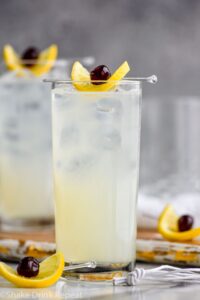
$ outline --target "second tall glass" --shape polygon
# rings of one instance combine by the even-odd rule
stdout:
[[[13,76],[13,78],[5,79],[0,79],[0,193],[1,213],[3,229],[10,230],[23,230],[33,228],[39,225],[53,223],[54,217],[52,191],[51,136],[51,112],[48,87],[43,84],[40,78],[18,78]]]
[[[2,227],[6,230],[33,230],[45,227],[43,226],[53,224],[54,220],[53,198],[52,161],[51,120],[51,111],[50,92],[48,87],[42,81],[42,77],[35,77],[26,67],[24,76],[19,76],[15,71],[7,71],[2,67],[0,79],[0,213],[2,221]],[[54,78],[60,76],[64,78],[68,78],[71,65],[71,60],[57,60],[54,64],[53,68],[46,74],[47,78]],[[89,65],[93,62],[93,58],[88,57],[80,59]],[[37,66],[43,67],[41,64]]]

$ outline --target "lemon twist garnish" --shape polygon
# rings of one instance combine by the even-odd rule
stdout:
[[[40,52],[39,56],[35,65],[30,68],[28,68],[29,71],[36,76],[40,76],[50,71],[50,70],[53,66],[57,58],[58,53],[58,49],[57,45],[53,44],[48,48]],[[21,76],[25,76],[26,74],[27,68],[24,66],[20,57],[11,45],[5,45],[3,51],[3,58],[8,69],[16,72],[17,75]]]
[[[196,228],[181,232],[178,231],[178,221],[179,217],[176,214],[172,206],[173,205],[168,204],[164,209],[159,218],[158,223],[158,230],[161,235],[166,239],[172,241],[188,241],[193,239],[199,236],[200,234],[200,228]]]
[[[50,286],[54,284],[60,277],[61,276],[64,269],[64,257],[62,253],[61,252],[57,252],[57,253],[47,258],[43,261],[41,262],[39,272],[37,276],[29,278],[18,275],[17,271],[8,265],[2,262],[0,262],[0,275],[15,285],[19,287],[30,288],[42,288]]]
[[[120,80],[122,80],[130,70],[130,68],[126,60],[113,74],[106,82],[100,85],[96,85],[92,84],[90,77],[90,74],[86,68],[84,68],[80,62],[76,61],[73,65],[71,74],[71,78],[74,86],[77,90],[87,92],[103,92],[111,90],[115,88]]]

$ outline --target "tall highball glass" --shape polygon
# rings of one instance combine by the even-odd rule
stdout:
[[[90,261],[96,261],[98,271],[109,271],[121,269],[132,269],[135,263],[136,243],[136,211],[139,165],[140,127],[141,81],[123,80],[115,84],[119,85],[115,90],[103,92],[82,92],[75,89],[72,82],[54,82],[52,89],[53,168],[54,178],[55,204],[56,236],[57,250],[62,251],[65,257],[65,262],[74,264]]]

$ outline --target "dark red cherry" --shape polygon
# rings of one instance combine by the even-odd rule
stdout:
[[[22,61],[23,60],[28,62],[24,62],[24,65],[28,67],[30,67],[34,65],[35,65],[35,61],[38,59],[40,51],[35,47],[30,47],[26,49],[23,53],[21,57]],[[32,60],[33,62],[30,61]]]
[[[19,263],[17,267],[17,273],[21,276],[28,277],[28,278],[37,276],[39,272],[39,263],[37,259],[29,256],[30,257],[24,257]]]
[[[109,70],[107,66],[103,65],[99,65],[90,72],[90,77],[93,82],[91,82],[95,85],[98,85],[103,83],[105,82],[95,82],[93,81],[100,80],[105,81],[109,79],[111,76],[110,70]]]
[[[191,229],[193,225],[193,223],[194,221],[192,216],[188,215],[185,215],[181,216],[178,220],[178,228],[180,232],[186,231]]]

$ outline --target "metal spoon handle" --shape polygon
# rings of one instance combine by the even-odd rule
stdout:
[[[64,266],[64,271],[77,270],[75,269],[89,268],[94,269],[96,267],[96,263],[95,261],[92,261],[88,262],[80,264],[72,264],[65,267]]]
[[[144,77],[128,77],[123,79],[122,81],[126,82],[129,81],[144,81],[146,82],[155,84],[158,80],[156,75],[150,75],[152,76]],[[43,82],[48,83],[56,84],[57,83],[66,84],[64,83],[69,83],[73,82],[69,79],[64,80],[54,79],[43,79]],[[78,82],[85,82],[83,81],[75,81]]]
[[[149,83],[153,83],[153,84],[157,83],[158,79],[156,75],[150,75],[152,76],[144,77],[131,77],[127,78],[127,80],[136,81],[144,81]]]

